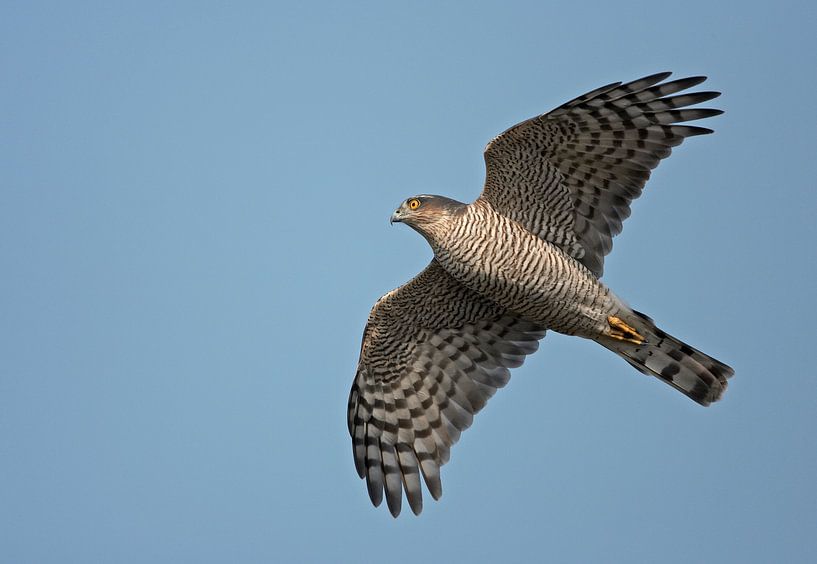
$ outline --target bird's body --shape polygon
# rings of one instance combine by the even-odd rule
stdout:
[[[448,461],[451,447],[496,390],[508,383],[510,372],[537,348],[547,329],[590,339],[619,355],[640,372],[657,378],[705,406],[721,398],[733,369],[660,330],[650,318],[631,309],[600,281],[604,258],[654,167],[688,137],[711,133],[708,129],[678,123],[719,115],[720,111],[687,107],[719,96],[714,91],[672,95],[704,81],[704,76],[663,82],[670,73],[660,73],[625,84],[617,83],[601,87],[544,114],[513,126],[489,143],[485,150],[486,180],[481,197],[468,205],[442,196],[422,195],[407,199],[392,215],[392,221],[406,223],[425,237],[435,255],[428,267],[411,281],[378,299],[369,316],[347,409],[356,470],[366,481],[371,501],[378,506],[385,494],[392,515],[400,513],[403,490],[414,513],[422,510],[421,476],[434,499],[441,497],[440,467]]]
[[[488,296],[495,302],[525,319],[558,332],[592,339],[601,336],[608,327],[607,317],[619,315],[626,306],[597,278],[585,267],[557,246],[536,236],[515,221],[496,212],[488,202],[478,200],[462,209],[449,224],[448,231],[427,237],[437,260],[447,273],[474,292]]]

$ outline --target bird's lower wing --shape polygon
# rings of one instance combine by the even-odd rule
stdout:
[[[536,351],[546,329],[518,318],[494,303],[469,290],[450,276],[434,259],[425,270],[411,281],[381,298],[372,309],[364,334],[360,357],[348,404],[348,422],[356,468],[361,477],[366,479],[370,497],[375,506],[381,503],[384,490],[389,509],[395,517],[400,513],[403,489],[414,513],[419,514],[422,508],[421,474],[431,495],[437,500],[441,494],[440,467],[448,461],[450,448],[491,396],[510,379],[509,369],[522,365],[526,355]]]

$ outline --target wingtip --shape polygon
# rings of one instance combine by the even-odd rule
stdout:
[[[656,82],[660,82],[665,80],[673,74],[672,71],[660,71],[662,72],[655,73],[647,76],[639,80],[656,80]]]
[[[677,127],[684,127],[685,137],[690,137],[702,135],[708,135],[714,133],[714,129],[704,127],[696,126],[674,126]]]
[[[383,500],[383,488],[382,484],[378,483],[374,480],[373,481],[367,473],[367,488],[370,499],[374,507],[379,507]]]
[[[429,491],[432,497],[435,501],[439,501],[442,496],[442,487],[441,482],[438,481],[433,487],[429,487]]]
[[[400,515],[402,507],[401,500],[402,502],[402,495],[400,495],[395,497],[391,496],[387,496],[387,503],[391,516],[396,519]]]
[[[687,89],[688,88],[700,84],[706,81],[708,77],[704,75],[697,75],[688,77],[682,79]]]
[[[692,108],[684,110],[680,110],[686,119],[683,119],[683,122],[690,122],[715,117],[723,114],[725,110],[710,108]]]
[[[411,507],[412,512],[415,516],[419,516],[422,512],[423,508],[423,502],[421,496],[411,496],[408,498],[410,509]]]
[[[709,101],[720,97],[722,93],[718,91],[699,91],[691,94],[685,95],[680,95],[683,96],[692,97],[689,105],[697,104],[703,102]]]

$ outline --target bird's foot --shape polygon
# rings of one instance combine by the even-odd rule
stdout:
[[[608,316],[607,320],[610,327],[606,334],[608,336],[615,339],[639,345],[644,343],[647,340],[632,327],[619,318],[614,316]]]

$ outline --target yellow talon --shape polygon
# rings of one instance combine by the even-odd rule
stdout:
[[[606,335],[615,339],[639,345],[644,343],[646,339],[642,336],[632,327],[619,318],[614,316],[608,316],[607,320],[610,328]]]

